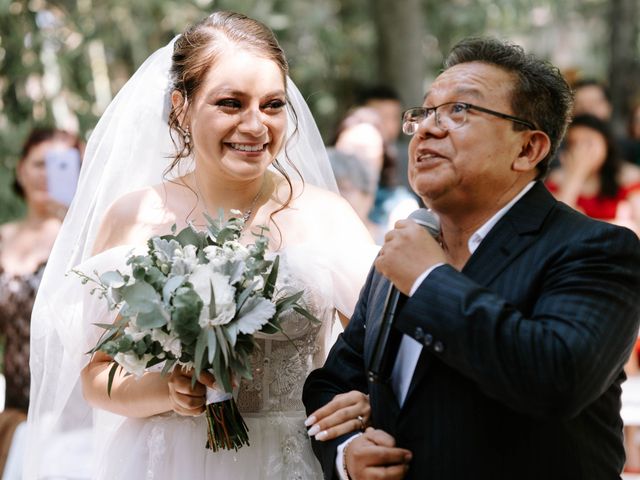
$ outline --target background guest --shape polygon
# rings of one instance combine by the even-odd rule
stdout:
[[[29,400],[29,346],[31,310],[43,271],[67,207],[52,199],[48,192],[45,159],[48,153],[58,150],[74,149],[81,150],[79,138],[65,131],[49,128],[33,130],[25,141],[16,169],[14,187],[15,191],[26,203],[26,215],[22,218],[0,226],[0,332],[4,340],[3,371],[6,383],[5,409],[0,415],[0,473],[7,466],[4,478],[20,478],[19,471],[22,427],[18,427],[26,418]]]
[[[609,126],[606,121],[592,115],[579,115],[574,118],[567,131],[564,150],[560,153],[560,167],[552,171],[547,182],[548,187],[558,199],[594,218],[625,226],[640,234],[640,168],[625,161],[620,157]]]
[[[405,187],[398,184],[397,177],[397,161],[383,135],[383,121],[378,112],[370,107],[357,107],[348,112],[339,124],[333,142],[335,149],[355,156],[365,163],[367,169],[371,172],[373,184],[376,189],[375,202],[368,214],[368,224],[370,232],[377,243],[381,243],[386,232],[391,229],[397,219],[404,218],[419,206],[415,198]]]
[[[346,153],[331,147],[327,151],[340,194],[348,201],[363,222],[370,230],[374,228],[368,218],[368,214],[374,204],[376,188],[372,181],[373,173],[356,155]]]
[[[640,99],[632,105],[627,125],[627,136],[622,143],[623,152],[625,159],[637,165],[640,165]]]
[[[595,79],[589,78],[585,78],[575,82],[572,87],[574,94],[573,116],[588,114],[594,115],[604,121],[610,121],[612,113],[612,108],[610,94],[606,86]]]

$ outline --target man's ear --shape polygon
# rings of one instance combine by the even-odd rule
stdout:
[[[171,99],[172,107],[174,111],[178,112],[177,118],[180,126],[182,128],[186,127],[185,122],[186,114],[188,106],[188,99],[178,90],[174,90],[171,94]]]
[[[534,170],[539,162],[545,158],[550,150],[551,146],[551,142],[547,134],[539,130],[533,130],[524,132],[522,148],[512,167],[514,171],[525,172]]]

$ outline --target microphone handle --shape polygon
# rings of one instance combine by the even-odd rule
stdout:
[[[380,327],[374,347],[373,353],[368,373],[369,380],[374,383],[384,383],[390,378],[391,372],[391,357],[388,353],[390,346],[390,337],[396,310],[401,293],[391,284],[388,291]]]

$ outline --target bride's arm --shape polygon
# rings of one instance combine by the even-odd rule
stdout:
[[[178,368],[164,378],[159,372],[146,372],[140,377],[128,375],[120,368],[114,376],[110,397],[107,392],[108,377],[112,364],[112,358],[103,352],[96,352],[87,366],[82,370],[81,377],[84,397],[91,406],[129,417],[146,417],[170,411],[174,411],[182,415],[194,416],[203,413],[205,405],[205,386],[213,387],[214,381],[212,374],[203,373],[192,389],[191,386],[191,373]]]
[[[139,377],[132,375],[125,376],[123,369],[119,369],[114,377],[110,397],[107,392],[108,378],[112,360],[109,356],[102,352],[97,352],[82,371],[81,376],[83,395],[91,406],[129,417],[146,417],[172,410],[169,393],[168,377],[162,378],[159,372],[148,372]]]

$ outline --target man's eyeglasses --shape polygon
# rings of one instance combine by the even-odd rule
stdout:
[[[417,131],[421,123],[435,114],[435,123],[437,127],[445,131],[458,129],[466,123],[468,110],[472,109],[489,114],[521,124],[532,130],[536,130],[536,127],[530,122],[511,115],[506,114],[468,103],[462,102],[448,102],[435,107],[415,107],[407,110],[403,113],[402,122],[402,129],[405,134],[412,135]]]

